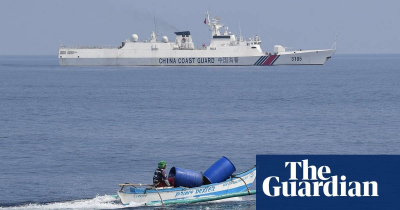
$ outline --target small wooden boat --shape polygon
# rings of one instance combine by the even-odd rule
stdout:
[[[176,187],[175,188],[169,187],[154,188],[154,185],[133,184],[127,183],[118,185],[122,188],[117,193],[124,205],[134,204],[153,205],[162,205],[182,203],[191,203],[222,199],[232,197],[254,194],[256,192],[249,189],[256,177],[256,168],[255,166],[250,169],[241,173],[231,176],[223,182],[199,186],[194,188]],[[127,191],[125,187],[131,187]]]

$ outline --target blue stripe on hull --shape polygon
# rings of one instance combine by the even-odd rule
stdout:
[[[279,54],[270,65],[273,65],[280,56]]]
[[[164,201],[168,201],[181,200],[190,199],[194,197],[200,197],[215,196],[219,196],[227,194],[242,192],[247,190],[247,187],[244,185],[239,187],[226,190],[224,190],[216,192],[206,194],[196,195],[192,197],[183,198],[173,199],[164,200]],[[252,183],[249,183],[248,185],[249,189],[252,185]],[[126,206],[130,204],[122,204]],[[157,202],[155,201],[149,201],[152,202]]]
[[[247,190],[246,186],[244,184],[243,186],[231,189],[225,190],[220,191],[212,193],[199,195],[193,197],[198,197],[209,196],[213,195],[215,196],[227,194],[241,192]],[[248,184],[248,188],[249,187],[253,184]]]
[[[254,65],[262,65],[268,57],[269,56],[261,56]]]
[[[264,56],[264,57],[258,65],[263,65],[263,63],[267,60],[269,56]]]
[[[257,65],[259,62],[263,57],[262,55],[254,64],[255,65]]]
[[[226,190],[219,191],[206,194],[196,195],[192,197],[197,197],[214,196],[218,196],[228,194],[246,191],[247,189],[245,185],[239,187]],[[177,199],[169,199],[168,201],[176,200],[191,199],[189,198],[181,198]],[[247,185],[249,186],[247,187],[251,187],[252,183]],[[166,199],[165,201],[167,201]]]

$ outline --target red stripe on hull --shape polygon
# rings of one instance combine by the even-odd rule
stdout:
[[[268,59],[261,65],[271,65],[271,64],[273,61],[277,56],[278,55],[272,55],[268,57]]]

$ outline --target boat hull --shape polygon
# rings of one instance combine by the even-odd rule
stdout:
[[[178,200],[195,198],[211,196],[219,196],[234,193],[246,191],[253,183],[256,176],[256,167],[249,170],[232,178],[220,183],[200,186],[195,188],[185,188],[181,187],[173,188],[157,188],[158,192],[154,189],[150,189],[145,191],[136,190],[133,192],[125,192],[117,191],[118,195],[124,205],[135,204],[144,204],[152,202],[161,202],[161,197],[163,202],[166,201],[171,201]]]
[[[265,55],[261,54],[249,56],[245,56],[232,54],[226,57],[213,56],[209,57],[205,57],[192,51],[188,52],[187,54],[183,54],[178,57],[159,56],[151,57],[138,57],[116,56],[109,56],[114,54],[109,52],[105,48],[104,52],[96,56],[84,56],[91,53],[82,53],[82,55],[65,55],[59,57],[59,65],[84,66],[255,66],[290,65],[322,65],[337,51],[332,49],[324,50],[294,51],[280,53],[276,55]]]

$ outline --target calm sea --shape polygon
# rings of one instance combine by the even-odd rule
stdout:
[[[58,66],[57,56],[0,56],[0,208],[31,209],[96,209],[125,208],[112,195],[116,194],[119,183],[151,183],[153,172],[160,160],[168,161],[168,169],[174,166],[200,171],[204,171],[224,154],[235,164],[238,172],[245,170],[255,164],[256,154],[400,154],[400,55],[336,55],[323,66],[230,67],[70,67]],[[190,205],[171,206],[166,209],[255,209],[255,196]]]

